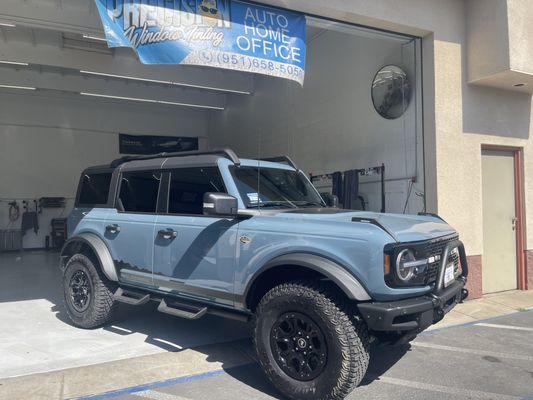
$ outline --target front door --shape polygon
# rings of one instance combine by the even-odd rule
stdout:
[[[174,169],[166,172],[168,181],[168,198],[167,213],[158,215],[155,228],[154,265],[154,286],[162,291],[229,306],[233,306],[233,293],[238,225],[237,220],[205,216],[203,214],[203,197],[206,192],[226,192],[218,168],[213,166]]]
[[[104,237],[113,258],[118,275],[121,282],[138,286],[153,286],[152,272],[153,264],[153,243],[158,195],[162,174],[158,171],[133,171],[122,173],[116,209],[110,211],[106,220]]]
[[[484,150],[482,152],[483,238],[482,274],[483,293],[491,293],[517,289],[516,226],[517,222],[515,190],[515,165],[514,152],[508,151]]]

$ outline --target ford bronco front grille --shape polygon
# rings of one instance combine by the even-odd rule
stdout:
[[[426,284],[431,284],[435,282],[437,278],[439,270],[442,254],[447,244],[458,239],[458,235],[442,239],[438,239],[428,242],[425,246],[424,251],[425,255],[430,261],[428,266],[428,270],[426,280]],[[449,256],[449,261],[454,263],[455,267],[455,271],[457,274],[459,267],[459,254],[456,252],[452,252]]]

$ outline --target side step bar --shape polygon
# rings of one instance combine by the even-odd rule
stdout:
[[[200,318],[204,316],[207,312],[207,307],[198,307],[184,303],[174,302],[170,306],[166,303],[165,299],[162,299],[158,307],[158,311],[164,313],[183,318],[191,320],[195,320]]]
[[[124,303],[135,306],[146,304],[150,299],[150,294],[143,294],[133,291],[125,289],[119,287],[116,291],[113,296],[115,300]]]
[[[191,320],[195,320],[209,314],[225,318],[229,318],[243,322],[248,322],[250,319],[250,315],[242,312],[234,312],[216,307],[208,307],[185,300],[172,299],[165,299],[156,294],[151,295],[134,289],[119,287],[113,295],[114,299],[119,302],[135,306],[139,306],[147,303],[152,300],[160,302],[157,311],[174,316]]]

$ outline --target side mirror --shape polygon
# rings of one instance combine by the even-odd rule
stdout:
[[[238,202],[236,198],[230,195],[223,193],[210,193],[204,193],[203,204],[203,214],[205,215],[225,217],[236,217],[238,213]]]
[[[339,200],[338,196],[330,194],[331,193],[321,193],[321,195],[325,202],[328,207],[337,208],[339,207]]]

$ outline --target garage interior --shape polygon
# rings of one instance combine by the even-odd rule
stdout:
[[[0,226],[2,230],[0,252],[0,317],[10,329],[0,330],[0,352],[5,357],[0,366],[0,378],[108,361],[235,339],[247,335],[246,327],[221,320],[200,322],[181,321],[159,314],[125,310],[125,321],[109,328],[90,332],[77,330],[64,322],[56,251],[64,239],[62,223],[72,208],[81,171],[90,166],[104,164],[124,155],[119,152],[119,134],[198,138],[199,150],[230,147],[242,158],[261,158],[288,155],[310,175],[321,192],[332,194],[332,173],[357,170],[358,197],[352,208],[381,212],[385,195],[385,212],[415,214],[425,211],[420,39],[309,17],[307,31],[307,65],[304,85],[272,77],[203,67],[141,65],[130,49],[109,49],[101,37],[6,23],[0,25],[0,157]],[[373,105],[372,88],[381,68],[391,65],[399,66],[407,73],[411,92],[405,94],[406,111],[395,119],[383,118]],[[384,187],[381,178],[382,165],[384,169]],[[21,341],[29,345],[20,348]]]

